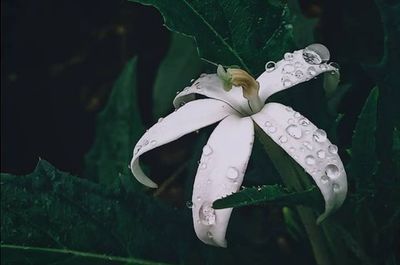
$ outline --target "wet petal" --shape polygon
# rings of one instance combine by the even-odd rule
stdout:
[[[203,74],[202,76],[193,82],[191,86],[186,88],[177,95],[173,103],[176,108],[180,106],[184,103],[191,101],[195,99],[195,94],[203,95],[209,98],[217,99],[225,102],[238,111],[244,115],[252,113],[249,107],[248,100],[243,97],[243,92],[241,87],[234,86],[228,92],[224,88],[223,81],[215,74]]]
[[[169,115],[154,125],[143,135],[134,148],[133,157],[131,161],[131,170],[136,179],[143,184],[150,187],[156,188],[157,184],[150,180],[143,172],[139,164],[139,157],[143,154],[155,148],[175,140],[189,133],[214,123],[230,115],[238,113],[228,105],[222,101],[211,99],[202,99],[190,102]]]
[[[338,154],[337,146],[332,144],[327,138],[325,131],[319,129],[306,118],[291,108],[278,103],[267,103],[262,110],[262,111],[252,116],[253,120],[263,129],[265,133],[269,136],[294,159],[297,163],[303,167],[308,174],[312,177],[319,188],[325,200],[325,213],[318,218],[320,222],[330,213],[341,206],[346,196],[347,190],[347,181],[345,169]]]
[[[318,64],[313,63],[309,60],[306,61],[303,55],[303,50],[298,50],[291,53],[286,53],[285,58],[273,64],[274,63],[269,62],[269,68],[256,79],[260,85],[260,97],[263,102],[274,93],[278,92],[309,80],[323,73],[330,74],[339,70],[325,61],[322,61]]]
[[[204,148],[195,180],[192,199],[193,203],[193,220],[196,233],[200,240],[208,244],[224,247],[226,247],[225,235],[232,209],[233,208],[216,210],[211,208],[212,203],[217,199],[237,191],[240,188],[250,155],[254,139],[254,133],[253,122],[249,117],[241,118],[234,116],[229,116],[220,123],[213,132]]]

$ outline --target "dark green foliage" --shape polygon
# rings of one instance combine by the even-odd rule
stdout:
[[[202,1],[185,1],[176,0],[172,1],[154,0],[132,0],[140,3],[154,6],[162,13],[167,27],[173,31],[194,37],[201,57],[216,64],[228,65],[238,65],[242,68],[256,75],[263,72],[266,60],[276,60],[281,58],[284,53],[294,48],[293,28],[290,11],[286,5],[279,1],[262,1],[256,2],[250,1],[230,0],[218,1],[214,0]]]
[[[138,104],[136,70],[136,58],[129,61],[114,86],[107,105],[98,117],[95,141],[92,148],[86,157],[86,177],[100,182],[109,185],[114,182],[119,174],[131,174],[128,165],[132,156],[132,148],[143,132],[144,128],[141,121],[139,108]]]
[[[238,192],[221,199],[217,200],[213,203],[213,208],[218,209],[234,207],[239,207],[253,205],[259,205],[267,203],[275,203],[285,205],[297,205],[316,206],[318,203],[320,198],[320,194],[317,187],[314,186],[305,191],[299,192],[290,192],[285,188],[281,186],[277,185],[266,185],[258,187],[244,188]]]

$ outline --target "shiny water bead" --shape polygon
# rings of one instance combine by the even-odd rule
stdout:
[[[329,182],[329,180],[330,180],[328,176],[324,175],[322,176],[321,177],[321,182],[325,184]]]
[[[294,57],[292,53],[287,52],[287,53],[284,54],[284,60],[289,61],[293,60]]]
[[[283,135],[279,137],[279,141],[282,143],[286,143],[288,140],[289,139],[285,136]]]
[[[187,201],[186,203],[186,207],[190,209],[193,207],[193,202],[191,201]]]
[[[293,84],[291,80],[289,79],[284,79],[282,82],[284,87],[289,87]]]
[[[327,135],[325,131],[321,129],[317,129],[313,134],[313,137],[315,141],[321,143],[326,141],[327,139]]]
[[[155,146],[157,143],[157,141],[155,140],[151,140],[150,143],[151,146]]]
[[[303,51],[303,57],[304,59],[307,63],[316,65],[325,62],[329,61],[330,57],[330,53],[329,51],[324,45],[316,43],[317,44],[312,44],[306,47]]]
[[[317,153],[317,156],[322,159],[324,159],[326,156],[325,151],[321,150],[320,149]]]
[[[211,155],[213,151],[211,147],[209,145],[205,145],[203,148],[203,153],[206,157],[207,156]]]
[[[273,133],[275,133],[277,131],[276,127],[272,126],[268,128],[268,132]]]
[[[200,169],[204,170],[205,169],[207,168],[207,164],[204,162],[203,161],[200,165]]]
[[[274,61],[270,61],[265,64],[265,69],[267,72],[271,72],[275,70],[276,68],[276,63]]]
[[[286,132],[292,137],[296,139],[300,139],[302,136],[302,132],[301,128],[296,125],[292,125],[294,124],[290,125],[286,128]]]
[[[204,202],[200,208],[199,211],[199,217],[201,222],[205,225],[211,225],[215,224],[216,220],[215,210],[212,208],[212,204],[209,202]]]
[[[289,74],[295,71],[295,67],[291,64],[288,64],[284,65],[282,69],[282,73]]]
[[[307,126],[311,123],[310,122],[307,118],[303,117],[304,118],[300,118],[298,121],[299,124],[303,126]]]
[[[309,150],[313,150],[313,147],[311,143],[307,141],[306,141],[302,144]]]
[[[235,180],[239,177],[239,173],[238,169],[237,169],[234,167],[230,167],[227,169],[226,176],[227,178],[231,180]]]
[[[338,147],[335,145],[330,145],[328,148],[329,153],[333,154],[337,154],[338,150]]]
[[[307,73],[311,76],[315,76],[317,73],[314,67],[312,66],[311,66],[307,69]]]
[[[300,79],[303,78],[304,74],[301,70],[296,70],[295,74],[296,78]]]
[[[336,183],[335,182],[332,186],[332,188],[334,192],[338,192],[340,189],[340,185]]]
[[[333,179],[338,177],[340,173],[339,169],[336,165],[332,164],[328,164],[330,165],[327,165],[325,169],[325,173],[329,178]]]
[[[316,162],[315,158],[311,155],[309,155],[305,157],[305,163],[308,165],[314,165]]]

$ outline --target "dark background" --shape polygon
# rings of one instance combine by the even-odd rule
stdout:
[[[22,174],[32,171],[40,157],[50,161],[59,168],[76,174],[82,171],[84,154],[88,151],[94,139],[95,121],[96,115],[104,105],[114,82],[126,61],[138,54],[138,71],[142,110],[151,109],[151,87],[159,63],[167,51],[170,34],[163,24],[162,18],[156,9],[126,1],[64,1],[38,0],[40,1],[1,1],[2,18],[1,91],[1,171]],[[151,117],[144,115],[146,124],[151,124]],[[152,111],[141,111],[145,114]]]
[[[138,78],[142,118],[147,126],[152,125],[151,108],[151,89],[158,66],[168,49],[170,33],[163,25],[162,17],[155,8],[129,2],[125,0],[81,1],[52,0],[22,1],[11,0],[1,2],[1,165],[1,171],[16,174],[25,174],[32,171],[40,157],[49,161],[59,169],[76,174],[81,173],[83,168],[83,157],[94,141],[95,117],[105,104],[113,83],[127,60],[136,55],[138,56]],[[377,9],[372,0],[337,1],[301,0],[300,5],[305,16],[320,19],[315,31],[316,39],[330,47],[333,59],[342,65],[342,82],[346,82],[347,76],[357,76],[358,80],[351,80],[352,88],[345,96],[338,111],[345,114],[339,132],[339,143],[343,146],[349,146],[352,127],[363,103],[374,83],[365,74],[359,64],[377,62],[382,55],[383,47],[383,35]]]

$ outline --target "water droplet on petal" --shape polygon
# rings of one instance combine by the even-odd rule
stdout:
[[[314,157],[311,155],[309,155],[305,157],[305,163],[308,165],[314,165],[316,161]]]
[[[271,127],[268,128],[268,132],[273,133],[275,133],[277,131],[276,127],[271,126]]]
[[[338,147],[335,145],[331,145],[328,147],[328,151],[332,154],[337,154],[338,150]]]
[[[294,147],[290,147],[289,150],[292,154],[293,153],[295,152],[295,148]]]
[[[286,136],[283,135],[279,137],[279,141],[282,143],[286,143],[288,140]]]
[[[207,237],[209,238],[213,238],[213,236],[211,232],[209,230],[207,233]]]
[[[273,72],[271,71],[275,70],[276,66],[276,63],[273,61],[270,61],[266,63],[265,66],[265,70],[268,72]]]
[[[300,127],[296,125],[290,125],[286,128],[286,132],[292,137],[296,139],[300,139],[302,136],[302,131]]]
[[[297,70],[295,73],[295,76],[299,79],[301,79],[304,75],[304,74],[301,70]]]
[[[233,181],[237,179],[239,175],[239,171],[234,167],[229,167],[226,172],[226,177]]]
[[[332,188],[334,192],[338,192],[340,189],[340,185],[336,183],[335,182],[332,186]]]
[[[306,62],[312,64],[320,64],[329,60],[330,58],[330,53],[329,51],[324,45],[315,43],[317,44],[312,44],[306,47],[303,51],[303,57]]]
[[[162,122],[164,118],[162,117],[161,116],[158,120],[158,123]]]
[[[313,134],[313,137],[315,141],[321,143],[326,141],[327,139],[327,135],[325,131],[321,129],[317,129]]]
[[[209,145],[205,145],[203,148],[203,153],[206,157],[207,156],[211,155],[213,151],[211,147]]]
[[[272,126],[271,122],[267,121],[263,124],[267,127],[268,127]]]
[[[192,201],[188,201],[185,203],[187,208],[191,209],[193,206],[193,202]]]
[[[291,80],[289,79],[284,79],[282,82],[284,87],[286,87],[286,88],[291,86],[293,84]]]
[[[155,146],[157,143],[157,141],[156,140],[152,140],[150,143],[151,146]]]
[[[314,67],[312,66],[311,66],[307,69],[307,73],[311,76],[315,76],[317,73]]]
[[[295,71],[295,67],[291,64],[286,64],[288,65],[284,65],[282,69],[282,73],[290,74],[291,73]]]
[[[205,169],[207,168],[207,164],[204,162],[203,161],[200,165],[200,169],[204,170]]]
[[[148,145],[149,143],[149,141],[148,140],[144,140],[143,143],[144,145]]]
[[[313,147],[311,143],[307,141],[303,142],[303,145],[309,150],[313,150]]]
[[[317,156],[322,159],[324,159],[326,156],[325,151],[321,150],[320,149],[317,153]]]
[[[295,112],[294,115],[295,118],[297,118],[301,117],[301,114],[299,112]]]
[[[199,217],[201,222],[205,225],[211,225],[215,224],[216,218],[215,211],[212,207],[212,204],[208,202],[204,202],[200,208],[199,211]]]
[[[307,126],[311,123],[310,122],[307,118],[302,117],[304,118],[300,118],[298,121],[299,124],[303,126]]]
[[[208,74],[205,73],[203,73],[199,75],[201,76],[199,77],[204,77]]]
[[[333,179],[338,177],[340,173],[339,170],[339,169],[336,165],[332,164],[328,164],[330,165],[327,165],[325,169],[325,173],[329,178]]]
[[[324,175],[322,176],[321,177],[321,182],[324,184],[328,183],[330,179],[329,178],[328,176]]]
[[[289,61],[291,61],[293,58],[293,54],[291,53],[285,53],[284,56],[284,60]]]
[[[196,197],[197,201],[201,201],[201,197],[199,196]]]
[[[286,111],[291,112],[294,110],[290,107],[286,106],[285,109]]]

